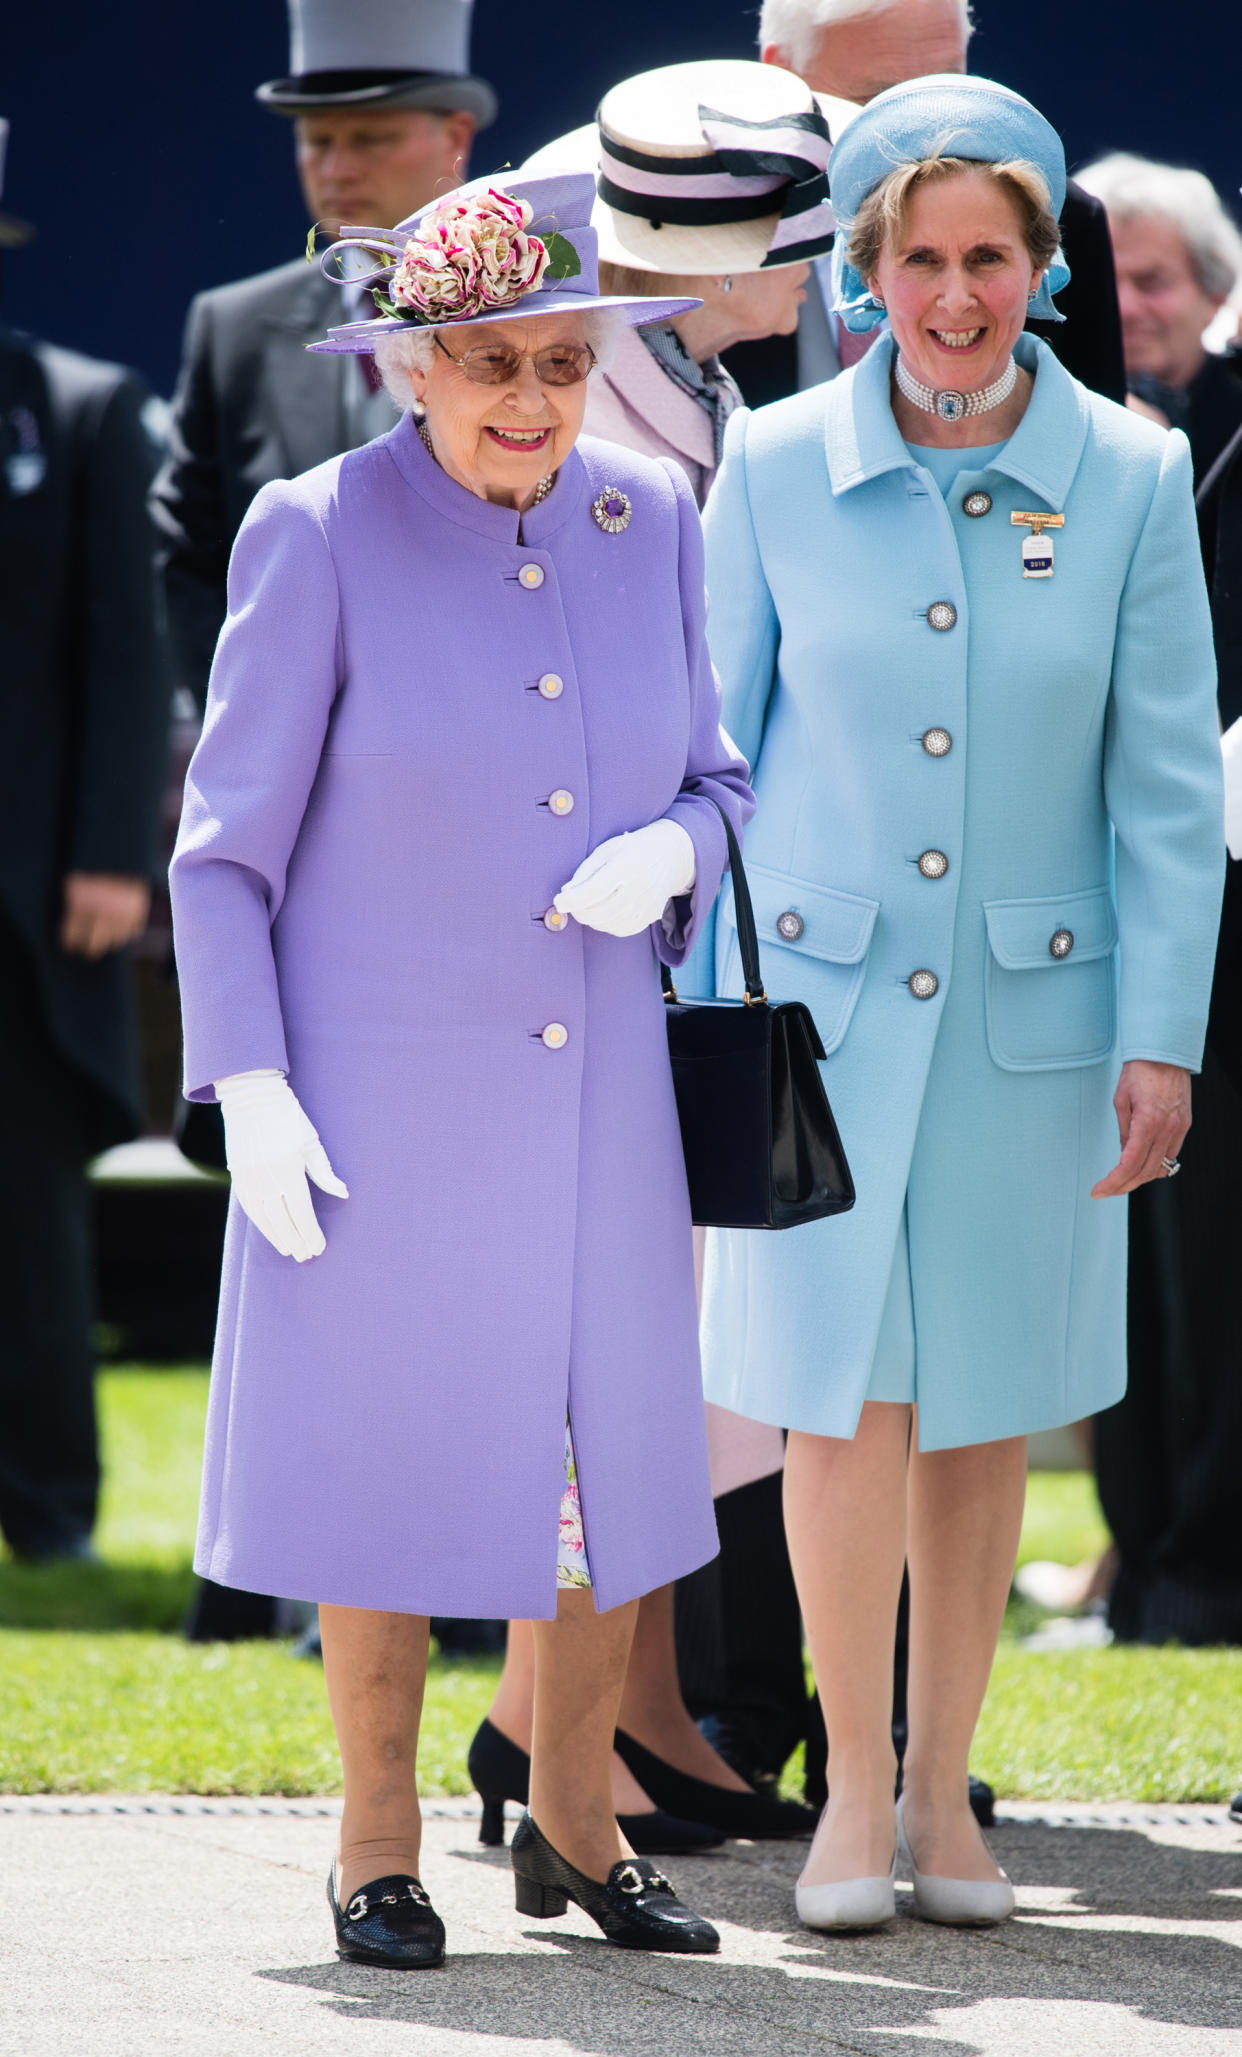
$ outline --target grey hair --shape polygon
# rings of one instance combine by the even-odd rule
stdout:
[[[775,46],[788,58],[793,70],[800,72],[810,63],[818,35],[826,28],[885,11],[902,4],[902,0],[763,0],[760,16],[759,47]],[[956,0],[965,46],[973,32],[970,0]]]
[[[393,333],[376,341],[375,360],[386,390],[396,406],[405,412],[413,405],[413,394],[408,375],[412,369],[429,370],[435,351],[434,332],[428,329],[412,326],[401,333]],[[585,340],[595,353],[598,369],[606,369],[613,359],[620,336],[628,324],[617,310],[609,308],[587,309],[581,317]]]
[[[1199,171],[1158,162],[1130,153],[1111,153],[1075,175],[1079,183],[1102,202],[1110,218],[1122,222],[1155,215],[1167,221],[1182,237],[1201,290],[1211,298],[1225,299],[1242,276],[1242,237],[1209,179]]]

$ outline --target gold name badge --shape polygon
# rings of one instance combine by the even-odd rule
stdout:
[[[1054,550],[1053,537],[1045,531],[1064,527],[1064,514],[1052,514],[1041,511],[1015,511],[1011,512],[1011,525],[1021,526],[1030,531],[1021,538],[1022,574],[1024,578],[1052,577],[1054,569]]]

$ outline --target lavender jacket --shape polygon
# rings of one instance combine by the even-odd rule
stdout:
[[[470,496],[434,465],[407,418],[388,436],[258,495],[238,537],[204,733],[191,765],[172,881],[190,1097],[211,1099],[213,1079],[259,1066],[286,1070],[351,1198],[314,1197],[328,1251],[302,1267],[278,1256],[234,1206],[226,1245],[196,1566],[232,1586],[378,1609],[502,1617],[552,1616],[564,1425],[571,1417],[597,1607],[609,1608],[693,1569],[716,1551],[705,1451],[689,1216],[655,955],[679,964],[715,894],[726,854],[716,800],[739,828],[751,805],[745,765],[720,732],[718,692],[704,640],[703,554],[696,509],[680,471],[585,439],[565,463],[549,500],[523,517]],[[668,815],[696,844],[698,886],[664,927],[627,939],[544,924],[554,892],[599,841]],[[631,525],[608,535],[592,519],[591,500],[613,482],[631,496]]]

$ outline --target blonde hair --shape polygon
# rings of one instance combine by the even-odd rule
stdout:
[[[966,172],[982,172],[1005,189],[1016,205],[1024,242],[1035,267],[1045,271],[1058,249],[1060,236],[1045,177],[1035,164],[1022,158],[989,163],[933,152],[925,158],[896,166],[872,190],[862,202],[850,228],[847,252],[849,262],[865,281],[871,278],[887,245],[902,234],[911,196],[919,186],[938,183]]]

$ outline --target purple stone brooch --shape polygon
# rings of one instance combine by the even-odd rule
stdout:
[[[631,520],[632,506],[629,497],[616,486],[606,486],[592,503],[591,512],[596,523],[606,534],[618,534],[627,528]]]

